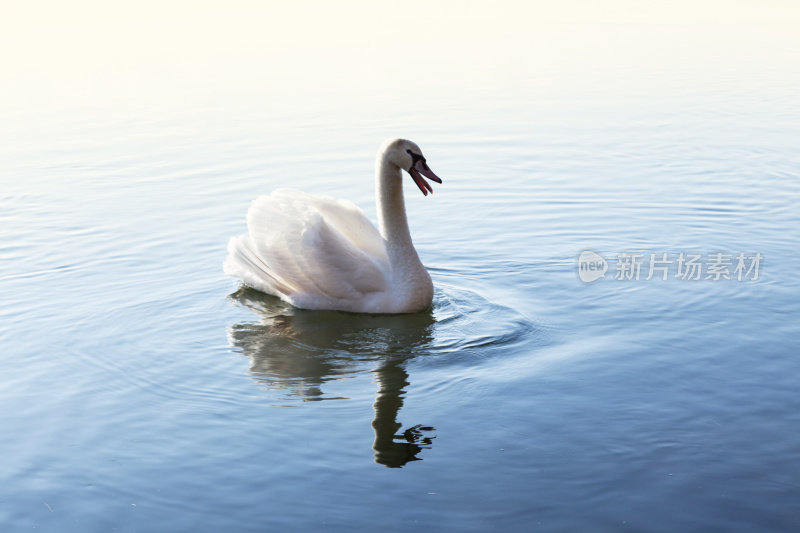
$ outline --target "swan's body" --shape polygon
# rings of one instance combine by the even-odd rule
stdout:
[[[369,313],[409,313],[423,311],[431,305],[433,293],[431,278],[419,259],[409,233],[402,188],[402,169],[407,169],[424,194],[433,190],[420,174],[441,183],[429,168],[418,147],[410,141],[399,139],[383,144],[376,162],[376,198],[380,231],[367,219],[362,210],[349,201],[311,195],[291,189],[279,189],[254,201],[247,213],[248,234],[230,239],[224,269],[227,274],[237,277],[246,285],[276,296],[297,307],[309,309],[325,309]]]

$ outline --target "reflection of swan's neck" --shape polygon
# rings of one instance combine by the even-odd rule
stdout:
[[[401,424],[396,420],[403,403],[404,390],[409,384],[407,372],[396,362],[389,361],[375,371],[380,388],[373,407],[375,415],[372,425],[375,435],[373,446],[376,462],[389,467],[401,467],[408,462],[417,459],[416,454],[422,449],[408,442],[395,442],[396,433],[401,428]]]

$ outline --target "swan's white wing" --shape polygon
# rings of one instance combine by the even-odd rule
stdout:
[[[346,201],[317,197],[293,190],[280,189],[267,196],[259,197],[250,207],[247,218],[249,235],[231,239],[225,266],[226,273],[239,277],[245,284],[278,296],[289,302],[302,307],[318,307],[349,308],[342,302],[362,302],[367,295],[387,290],[389,267],[383,240],[378,232],[357,206]]]
[[[320,215],[302,235],[298,263],[302,271],[312,282],[319,293],[336,300],[361,300],[368,294],[385,291],[388,287],[387,279],[388,263],[367,253],[347,239],[333,224],[329,224],[326,218]]]
[[[362,250],[371,257],[388,262],[388,257],[386,253],[385,243],[379,232],[358,206],[348,200],[325,197],[318,197],[301,193],[312,203],[329,226],[334,229],[354,246]]]

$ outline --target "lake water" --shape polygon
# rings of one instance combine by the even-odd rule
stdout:
[[[133,13],[86,1],[76,6],[18,7],[4,23],[5,94],[0,113],[0,529],[11,532],[294,531],[800,531],[800,233],[800,41],[798,8],[788,3],[670,4],[670,8],[623,2],[601,8],[586,2],[494,6],[482,3],[393,6],[313,3],[282,9],[238,2],[226,7],[145,3]],[[414,242],[437,287],[431,312],[407,316],[375,316],[298,310],[240,285],[221,273],[227,239],[244,231],[247,206],[256,196],[284,186],[353,200],[375,221],[372,174],[375,151],[386,137],[416,140],[443,182],[426,198],[406,179],[406,200]]]

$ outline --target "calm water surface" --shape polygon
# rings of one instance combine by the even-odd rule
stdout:
[[[490,7],[471,3],[446,30],[459,45],[436,47],[426,31],[451,19],[447,9],[434,10],[414,51],[440,50],[415,61],[394,58],[392,66],[420,68],[414,87],[403,76],[365,75],[350,59],[364,53],[352,19],[339,13],[349,32],[327,34],[335,51],[318,58],[297,40],[285,44],[295,55],[277,73],[309,77],[302,63],[343,73],[323,89],[291,78],[254,78],[239,71],[186,70],[185,76],[207,82],[193,96],[122,98],[110,84],[93,102],[32,96],[4,106],[0,153],[0,528],[4,531],[490,531],[800,531],[800,289],[798,239],[800,187],[800,68],[784,57],[800,51],[790,7],[690,17],[691,8],[663,22],[636,10],[578,16],[585,40],[570,33],[572,13],[551,14],[539,32],[497,30],[472,41]],[[406,198],[414,241],[437,286],[432,311],[412,316],[374,316],[297,310],[222,275],[227,238],[243,231],[250,200],[281,186],[352,199],[373,219],[373,154],[384,137],[407,136],[418,142],[443,183],[426,199],[407,180]],[[730,255],[729,280],[676,278],[679,255],[700,254],[705,269],[715,252]],[[609,261],[605,279],[582,283],[575,260],[588,249]],[[736,280],[737,254],[760,255],[759,272]],[[629,253],[644,258],[639,279],[615,279]],[[670,260],[668,280],[647,272],[651,252]],[[305,91],[276,90],[277,82],[302,86]]]

